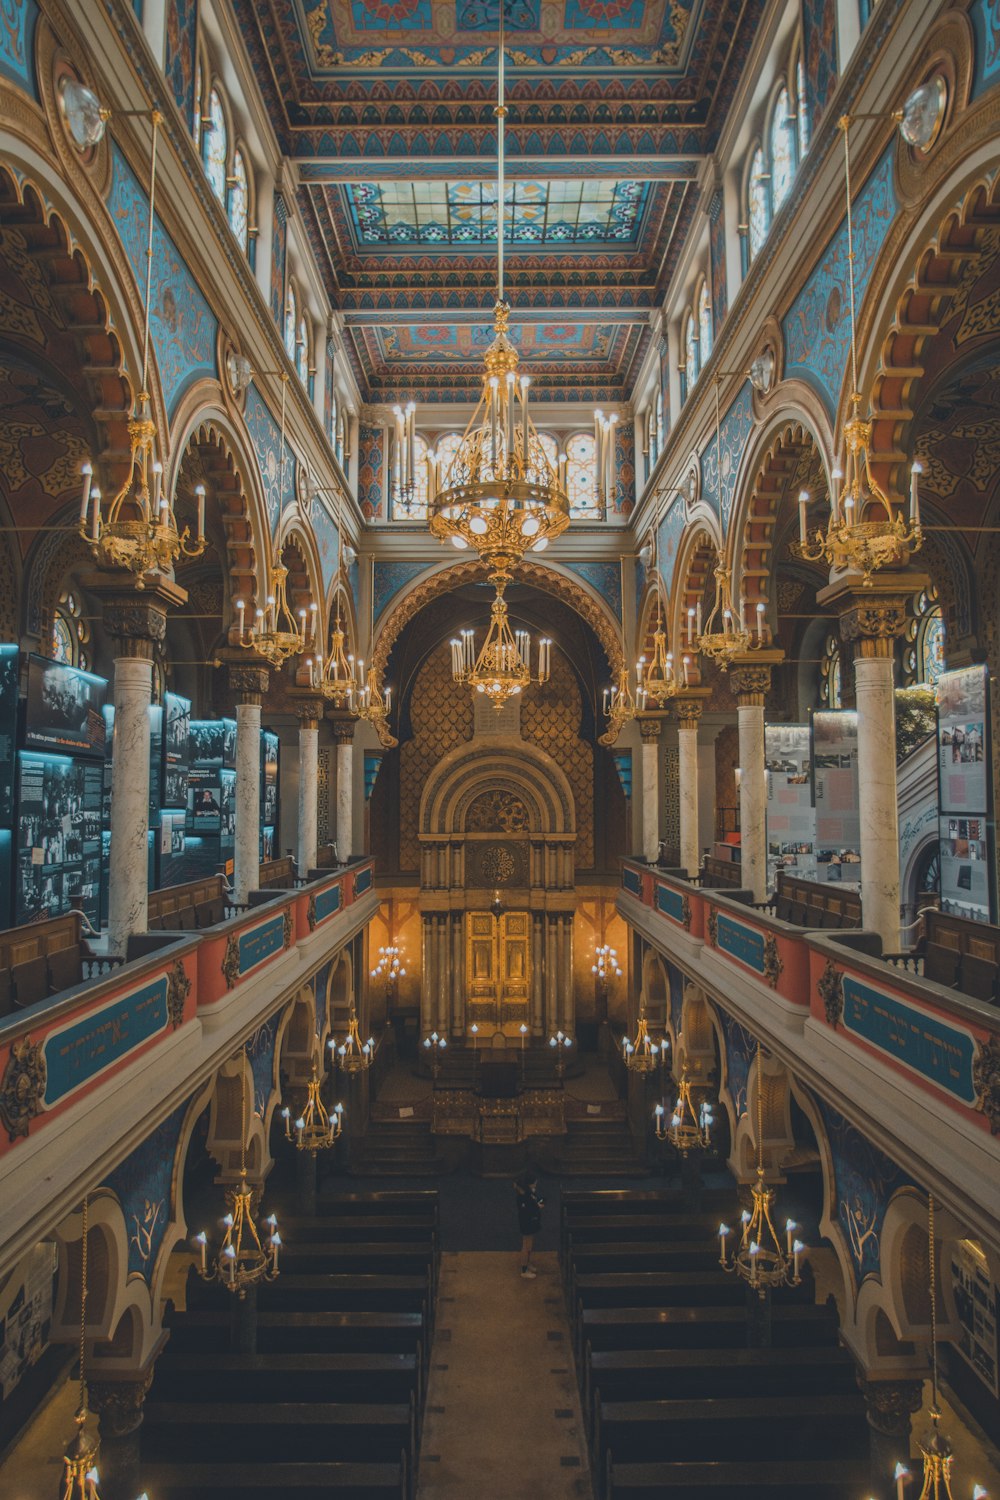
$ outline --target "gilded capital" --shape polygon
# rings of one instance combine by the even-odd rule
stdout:
[[[768,665],[734,666],[729,675],[730,687],[740,706],[764,706],[765,698],[771,686],[771,669]]]
[[[641,739],[643,743],[655,743],[661,738],[662,726],[662,719],[658,716],[643,717],[637,716],[637,720],[639,724]]]
[[[702,715],[704,704],[702,698],[677,697],[674,701],[678,722],[681,727],[696,728]]]
[[[353,740],[356,721],[351,717],[338,717],[331,717],[332,730],[334,738],[337,744],[353,744]]]
[[[325,705],[323,698],[298,698],[295,704],[295,711],[300,722],[301,728],[317,728],[323,716]]]
[[[259,704],[267,692],[269,684],[269,672],[265,665],[252,663],[229,664],[229,686],[239,704]]]
[[[882,595],[875,598],[853,596],[845,600],[846,607],[840,612],[840,633],[843,640],[855,643],[856,654],[862,658],[890,657],[893,653],[893,641],[906,629],[908,596],[896,595]]]

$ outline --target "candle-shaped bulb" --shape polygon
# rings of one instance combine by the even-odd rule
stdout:
[[[799,521],[800,543],[805,544],[808,536],[807,523],[807,509],[810,497],[808,490],[802,489],[799,494],[798,500],[799,510]]]
[[[85,526],[91,491],[93,469],[90,461],[86,461],[81,465],[82,491],[79,521],[81,528]]]

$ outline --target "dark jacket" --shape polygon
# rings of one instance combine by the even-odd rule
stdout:
[[[514,1184],[517,1203],[519,1232],[524,1236],[536,1234],[541,1226],[541,1213],[542,1201],[537,1195],[531,1185],[520,1182]]]

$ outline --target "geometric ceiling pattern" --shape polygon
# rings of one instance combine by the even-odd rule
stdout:
[[[505,287],[524,363],[542,400],[627,399],[648,339],[649,316],[662,302],[697,213],[697,177],[718,139],[763,9],[763,0],[229,0],[281,149],[293,161],[298,201],[333,307],[343,315],[347,348],[365,400],[464,400],[479,393],[481,341],[490,322],[496,286],[496,85],[499,6],[504,5],[506,86],[504,231]]]

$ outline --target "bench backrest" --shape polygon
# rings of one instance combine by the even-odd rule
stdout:
[[[290,889],[294,886],[295,872],[293,858],[286,856],[262,862],[259,867],[259,888],[268,890],[285,889]]]
[[[802,879],[779,870],[777,893],[779,917],[808,927],[839,928],[862,928],[862,912],[861,897],[858,891],[844,889],[836,884]]]
[[[154,924],[167,930],[185,930],[178,922],[178,913],[184,911],[193,913],[196,908],[210,904],[219,908],[224,907],[225,889],[224,880],[221,875],[212,875],[188,882],[150,891],[148,898],[148,925],[153,928]],[[193,915],[190,920],[192,930],[195,925]],[[181,923],[189,919],[181,918]]]

